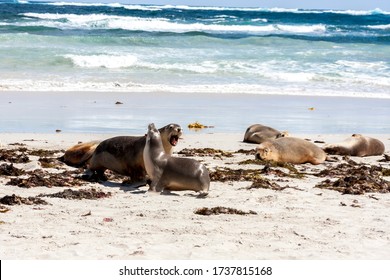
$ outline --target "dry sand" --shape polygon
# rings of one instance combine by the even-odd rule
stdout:
[[[25,205],[2,206],[0,216],[0,259],[90,259],[94,260],[115,259],[177,259],[190,260],[213,259],[367,259],[390,259],[390,193],[366,193],[362,195],[350,195],[331,190],[315,188],[316,184],[326,179],[337,180],[329,176],[324,178],[309,175],[347,161],[338,156],[338,162],[329,162],[316,166],[308,164],[296,165],[297,169],[305,173],[303,179],[267,174],[262,176],[279,185],[281,190],[258,188],[247,189],[253,182],[235,180],[226,182],[212,181],[209,196],[200,200],[191,192],[178,192],[174,195],[160,195],[148,193],[146,187],[135,188],[115,182],[97,183],[84,183],[71,188],[76,190],[93,188],[112,195],[108,198],[73,200],[60,198],[42,197],[49,205]],[[112,135],[63,134],[14,134],[0,134],[1,149],[16,149],[22,147],[30,149],[65,149],[78,142],[107,138]],[[231,152],[254,149],[255,145],[242,143],[242,134],[208,134],[203,132],[198,134],[184,135],[175,150],[174,156],[183,156],[176,153],[186,148],[213,148]],[[242,153],[233,153],[232,158],[224,155],[198,156],[194,157],[204,163],[211,171],[224,167],[235,169],[257,169],[260,174],[264,166],[252,164],[241,165],[237,163],[255,157]],[[15,177],[2,175],[0,179],[0,198],[12,194],[22,197],[27,197],[61,192],[69,187],[50,187],[44,186],[25,188],[5,184]],[[41,169],[54,173],[76,169],[57,163],[57,168],[43,168],[38,161],[39,156],[30,156],[30,163],[15,163],[14,167],[36,172]],[[227,207],[256,214],[225,214],[205,216],[193,213],[199,208]],[[297,135],[301,137],[331,143],[342,140],[349,135]],[[390,168],[390,162],[379,162],[384,156],[361,158],[350,157],[355,162]],[[389,155],[390,135],[371,135],[383,141]],[[288,169],[272,168],[288,173]],[[0,160],[0,165],[9,163]],[[389,177],[382,178],[390,182]],[[60,156],[61,152],[52,156]]]

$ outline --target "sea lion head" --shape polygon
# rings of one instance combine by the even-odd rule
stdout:
[[[279,133],[276,137],[277,138],[288,137],[289,135],[288,131],[283,131]]]
[[[164,142],[165,139],[171,146],[175,146],[178,144],[179,138],[180,138],[182,134],[182,130],[181,126],[177,124],[171,123],[159,129],[160,132]]]
[[[272,151],[271,147],[265,142],[263,142],[263,143],[257,146],[256,151],[255,158],[257,159],[264,160],[268,160],[272,159],[271,157]]]

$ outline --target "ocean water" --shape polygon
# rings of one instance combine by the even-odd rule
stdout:
[[[390,12],[381,10],[365,11],[354,11],[242,8],[171,6],[63,3],[59,2],[0,1],[0,91],[74,91],[147,92],[217,93],[226,94],[245,93],[259,95],[279,94],[299,95],[390,98]]]

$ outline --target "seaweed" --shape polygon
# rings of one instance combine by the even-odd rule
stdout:
[[[24,148],[22,148],[17,150],[1,149],[0,152],[0,161],[4,161],[12,163],[26,163],[30,161],[29,158],[24,152],[26,149]]]
[[[222,168],[218,168],[214,171],[210,172],[210,177],[211,181],[218,181],[222,182],[231,181],[249,181],[254,180],[261,177],[259,170],[255,169],[238,169]]]
[[[61,173],[54,174],[46,172],[42,170],[36,170],[35,172],[25,172],[31,176],[24,178],[13,178],[5,185],[12,185],[24,188],[38,187],[39,186],[53,187],[55,186],[60,187],[79,186],[86,183],[82,180],[76,177],[72,176],[75,172],[65,171]]]
[[[251,210],[247,212],[240,210],[232,208],[218,206],[218,207],[209,208],[207,207],[200,208],[194,211],[195,214],[201,215],[205,215],[207,216],[212,215],[227,214],[246,215],[257,215],[257,213],[256,212]]]
[[[374,166],[368,167],[364,165],[352,166],[339,165],[339,169],[335,168],[330,169],[320,172],[320,176],[331,176],[339,179],[332,181],[329,179],[322,181],[314,187],[333,190],[341,192],[343,194],[347,194],[360,195],[368,192],[385,193],[390,193],[390,182],[383,179],[382,176],[390,171],[382,167]]]
[[[38,197],[32,197],[24,198],[13,194],[11,195],[7,195],[1,198],[0,199],[0,204],[7,205],[19,205],[23,204],[30,205],[37,204],[44,205],[48,205],[48,203],[42,199]]]
[[[99,191],[93,188],[89,189],[87,189],[77,190],[67,189],[61,192],[56,193],[52,194],[41,194],[37,196],[40,197],[51,197],[69,199],[77,200],[88,199],[93,200],[103,198],[111,197],[111,192],[107,192]]]
[[[207,148],[196,148],[192,149],[186,148],[182,150],[177,153],[179,154],[187,156],[197,156],[201,157],[208,156],[214,156],[223,157],[221,156],[228,157],[233,157],[233,153],[224,151],[219,149]]]
[[[13,166],[13,164],[7,164],[5,163],[0,165],[0,176],[19,176],[23,174],[24,172],[24,171]]]
[[[252,185],[246,188],[247,189],[252,189],[256,188],[257,189],[259,188],[276,190],[280,190],[282,189],[280,185],[265,178],[257,178],[257,179],[253,181]]]

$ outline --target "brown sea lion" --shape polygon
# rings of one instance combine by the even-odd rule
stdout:
[[[71,163],[75,166],[80,166],[87,163],[88,169],[85,176],[91,178],[96,178],[100,180],[106,180],[104,173],[106,169],[112,170],[116,173],[130,177],[132,181],[144,181],[146,174],[143,157],[143,151],[146,141],[146,136],[118,136],[107,139],[99,143],[91,142],[74,146],[65,152],[64,159],[67,158],[66,163]],[[182,128],[177,124],[169,124],[159,129],[165,153],[170,154],[173,152],[173,147],[177,145],[179,138],[182,134]],[[87,151],[86,155],[82,155],[82,151]],[[78,163],[76,158],[81,158]]]
[[[65,152],[63,156],[59,158],[59,159],[65,163],[70,166],[77,167],[82,167],[92,156],[97,146],[99,145],[100,141],[90,141],[92,142],[81,143],[73,146],[67,150]]]
[[[199,196],[205,196],[208,194],[210,182],[209,172],[205,166],[196,160],[189,158],[185,158],[173,157],[164,150],[160,132],[155,127],[153,123],[148,126],[148,131],[143,155],[145,164],[145,168],[151,180],[149,191],[154,191],[158,192],[167,191],[175,191],[192,190],[200,193]]]
[[[249,126],[246,131],[244,137],[243,142],[250,143],[254,143],[259,144],[267,140],[270,140],[288,136],[288,132],[281,132],[273,128],[259,124],[254,124],[250,126]]]
[[[342,142],[333,144],[329,144],[325,145],[323,149],[326,153],[340,155],[345,155],[363,157],[367,156],[382,155],[385,151],[385,146],[380,140],[373,138],[361,135],[362,134],[354,134],[350,137],[349,137]]]
[[[276,162],[284,162],[296,164],[310,163],[315,165],[323,163],[327,157],[325,152],[319,147],[314,144],[303,139],[292,137],[285,137],[272,140],[268,140],[264,142],[257,146],[256,151],[256,158],[266,160],[272,160]]]

